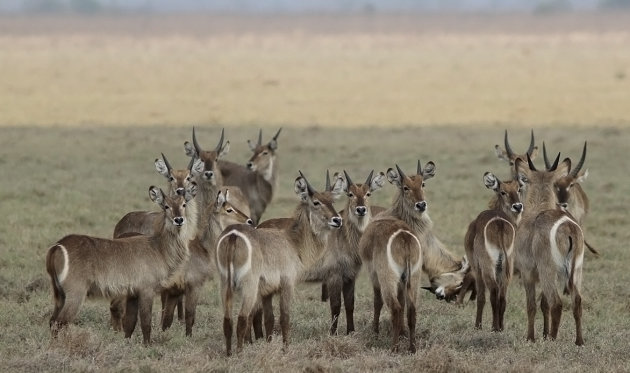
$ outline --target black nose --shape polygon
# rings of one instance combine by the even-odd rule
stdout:
[[[512,208],[517,212],[521,212],[523,208],[523,207],[522,203],[516,203],[512,205]]]
[[[247,166],[248,169],[252,169],[253,168],[253,164],[252,162],[248,162],[246,166]]]
[[[420,201],[415,204],[415,208],[419,211],[425,211],[427,207],[427,205],[426,201]]]
[[[247,225],[253,226],[254,224],[252,220],[250,219],[249,218],[246,222]]]
[[[182,196],[185,194],[185,189],[180,187],[176,189],[176,194]]]
[[[182,225],[184,221],[184,218],[182,217],[175,217],[173,220],[176,225]]]
[[[362,216],[366,215],[367,209],[365,206],[360,206],[356,208],[356,211],[357,215]]]
[[[568,208],[568,203],[560,203],[561,208],[565,209]]]
[[[331,225],[337,228],[341,227],[342,223],[342,218],[338,217],[333,217],[331,220],[332,224]]]
[[[208,179],[212,178],[214,174],[214,172],[212,171],[206,171],[205,173],[204,171],[204,176]]]
[[[444,294],[440,293],[437,293],[436,291],[436,297],[438,300],[442,300],[446,298],[445,297]]]

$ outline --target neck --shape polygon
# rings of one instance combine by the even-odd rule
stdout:
[[[158,219],[155,226],[155,234],[149,238],[150,244],[157,251],[163,255],[168,269],[168,278],[188,259],[190,254],[188,243],[196,236],[196,228],[193,222],[196,217],[189,214],[187,209],[186,221],[182,227],[177,227],[165,217],[163,212],[160,220]]]
[[[326,241],[330,230],[327,226],[323,227],[319,224],[311,220],[310,214],[306,205],[300,204],[296,210],[293,217],[293,224],[287,230],[288,238],[295,248],[302,263],[307,268],[313,265],[319,258],[323,252]]]

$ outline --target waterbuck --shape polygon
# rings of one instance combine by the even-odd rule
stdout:
[[[571,160],[567,158],[559,164],[560,153],[554,163],[545,170],[538,171],[529,157],[526,164],[520,158],[516,162],[518,173],[523,173],[528,180],[523,216],[516,230],[514,264],[521,276],[526,295],[528,320],[527,339],[534,342],[534,323],[536,311],[536,283],[540,283],[542,290],[541,307],[544,322],[543,336],[556,339],[562,311],[562,304],[557,288],[558,282],[564,287],[564,291],[573,297],[573,312],[576,328],[575,345],[583,345],[581,319],[582,315],[581,294],[582,272],[584,249],[584,240],[582,231],[578,223],[567,213],[557,208],[553,184],[568,174],[571,167]]]
[[[587,144],[585,141],[580,160],[576,166],[570,170],[568,174],[558,179],[554,184],[558,207],[564,211],[568,212],[580,225],[584,231],[584,220],[589,210],[589,200],[580,183],[586,180],[588,173],[588,169],[582,170],[586,156]],[[551,167],[546,150],[545,144],[543,141],[543,156],[546,168]],[[592,247],[589,243],[585,241],[586,246],[594,255],[599,255],[598,251]]]
[[[481,330],[483,310],[486,299],[486,287],[489,291],[492,310],[492,331],[500,331],[504,329],[504,314],[506,306],[506,293],[513,274],[513,253],[515,229],[520,220],[523,209],[522,198],[526,180],[521,174],[518,180],[501,181],[492,173],[486,172],[482,178],[487,189],[493,190],[495,194],[489,205],[489,209],[482,212],[471,222],[465,236],[465,247],[466,253],[476,285],[477,309],[475,327]]]
[[[293,223],[287,228],[255,228],[244,225],[228,226],[222,234],[217,245],[216,260],[221,282],[221,294],[224,310],[223,328],[226,344],[226,353],[230,356],[233,328],[231,312],[234,292],[241,292],[242,301],[237,324],[237,351],[241,351],[246,334],[251,330],[253,312],[262,300],[264,310],[266,334],[269,340],[273,332],[274,317],[271,305],[273,295],[278,294],[280,298],[280,322],[284,346],[289,346],[289,310],[294,288],[311,266],[318,261],[324,250],[330,231],[342,227],[342,219],[333,206],[333,197],[342,193],[342,182],[337,180],[331,192],[318,193],[301,173],[295,182],[295,193],[301,200],[293,215]]]
[[[499,145],[495,145],[495,152],[498,158],[505,161],[509,163],[513,178],[516,179],[517,177],[514,166],[516,158],[519,158],[525,161],[528,154],[533,161],[535,159],[538,153],[538,148],[535,144],[533,129],[531,131],[530,143],[527,150],[524,154],[518,154],[513,151],[509,143],[508,136],[508,132],[509,131],[505,130],[504,141],[504,145],[505,149],[501,149]]]
[[[196,195],[196,187],[194,183],[183,195],[165,195],[162,190],[153,186],[149,188],[149,197],[162,208],[160,218],[156,220],[155,233],[150,236],[141,235],[117,239],[98,238],[82,235],[70,235],[61,239],[48,250],[46,261],[46,268],[52,283],[55,306],[50,321],[51,330],[55,336],[57,330],[73,320],[77,314],[86,295],[102,296],[107,298],[129,296],[126,307],[127,313],[137,314],[139,309],[144,344],[150,344],[151,322],[151,312],[154,295],[170,282],[189,258],[189,242],[196,234],[197,211],[194,204],[186,205]]]
[[[251,213],[251,217],[255,224],[258,223],[267,206],[271,201],[277,186],[278,166],[278,161],[276,152],[278,145],[277,140],[282,128],[280,128],[270,142],[266,144],[262,144],[262,130],[260,130],[257,142],[256,144],[248,140],[248,144],[253,154],[245,166],[223,160],[219,160],[218,164],[225,184],[238,186],[248,200]]]
[[[407,307],[407,321],[409,329],[409,351],[415,351],[416,291],[421,275],[421,268],[428,276],[432,285],[427,288],[439,298],[449,300],[455,296],[469,267],[465,259],[459,260],[445,248],[433,233],[432,228],[433,224],[426,211],[428,206],[424,196],[424,183],[435,175],[435,164],[429,161],[423,170],[418,160],[417,174],[408,178],[396,164],[396,171],[390,168],[387,172],[388,181],[398,187],[392,207],[376,216],[366,228],[359,242],[359,252],[371,279],[374,292],[374,313],[373,330],[378,334],[380,314],[383,304],[387,304],[391,312],[393,329],[393,350],[398,351],[398,339],[403,326],[404,307]]]

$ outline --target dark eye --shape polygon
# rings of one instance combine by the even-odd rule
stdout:
[[[420,186],[425,187],[425,182],[422,182],[422,185]]]
[[[313,200],[313,205],[316,206],[320,206],[321,204],[319,201],[315,200],[314,202]]]
[[[234,211],[232,208],[228,208],[226,211],[226,212],[231,213]]]
[[[262,154],[264,155],[268,155],[268,151],[263,151]]]
[[[403,186],[403,190],[405,191],[409,191],[409,188],[407,186]]]
[[[174,181],[174,177],[170,176],[169,179],[170,181]]]
[[[185,208],[186,207],[186,203],[185,203],[181,206]]]
[[[350,193],[347,194],[348,197],[354,197],[354,194],[350,192]]]
[[[501,195],[505,196],[507,193],[505,191],[501,191]]]
[[[168,205],[165,205],[164,208],[166,210],[170,208]]]
[[[372,196],[371,195],[371,193],[369,192],[365,195],[368,197]]]

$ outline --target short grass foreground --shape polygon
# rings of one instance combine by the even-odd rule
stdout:
[[[630,295],[629,252],[626,244],[630,238],[627,194],[630,169],[626,156],[630,133],[626,128],[535,128],[537,143],[577,161],[585,140],[590,141],[586,162],[590,177],[583,185],[591,200],[591,211],[586,221],[586,239],[601,251],[601,258],[585,253],[583,294],[585,347],[573,345],[575,330],[567,298],[558,341],[542,341],[542,320],[538,312],[536,344],[525,341],[526,314],[524,294],[517,277],[510,287],[504,333],[492,333],[490,307],[486,307],[483,331],[473,329],[475,308],[472,302],[461,307],[437,301],[432,294],[422,292],[418,302],[418,353],[391,354],[389,311],[383,312],[381,334],[376,336],[371,332],[372,290],[364,272],[358,279],[355,310],[356,333],[329,337],[329,305],[319,301],[320,286],[304,284],[298,288],[291,311],[291,345],[283,352],[279,335],[272,343],[256,342],[231,358],[225,357],[221,305],[216,278],[204,287],[192,336],[185,338],[183,325],[177,322],[166,332],[158,331],[159,307],[156,299],[153,314],[153,345],[143,348],[139,329],[129,341],[109,328],[108,301],[86,301],[73,325],[52,342],[47,324],[53,308],[50,282],[43,267],[47,248],[70,232],[109,237],[117,220],[129,211],[154,208],[146,193],[150,185],[163,185],[163,178],[154,171],[153,161],[163,151],[176,169],[187,165],[182,144],[192,135],[189,128],[148,127],[127,129],[2,128],[0,140],[0,196],[3,217],[0,232],[0,357],[3,371],[84,371],[88,370],[159,371],[403,371],[556,371],[561,370],[630,371]],[[405,170],[414,170],[418,159],[436,162],[436,177],[427,182],[426,193],[437,234],[455,254],[464,255],[463,240],[468,223],[486,206],[491,194],[483,185],[482,174],[490,170],[502,179],[509,175],[507,165],[497,159],[492,148],[503,139],[503,127],[441,127],[373,128],[342,130],[327,128],[285,128],[279,139],[280,189],[262,219],[289,215],[297,201],[292,189],[299,168],[318,189],[323,187],[326,169],[347,171],[361,180],[373,169],[383,171],[397,163]],[[257,127],[225,129],[232,146],[228,159],[245,163],[249,153],[245,140],[257,136]],[[529,143],[528,128],[510,129],[512,147],[521,152]],[[198,126],[199,142],[211,146],[217,143],[220,127]],[[375,204],[388,205],[396,188],[388,184],[372,197]],[[275,133],[273,128],[265,128],[264,139]],[[341,316],[340,330],[345,331],[345,316]]]

